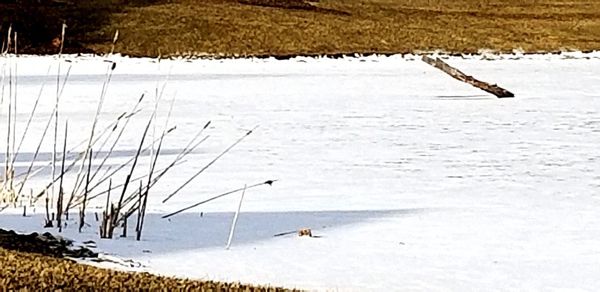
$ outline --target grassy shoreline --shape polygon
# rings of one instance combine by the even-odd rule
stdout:
[[[530,1],[510,0],[499,3],[492,1],[468,0],[453,1],[427,0],[394,1],[390,0],[321,0],[313,5],[317,7],[347,13],[339,14],[279,7],[270,7],[242,4],[238,1],[211,0],[200,3],[183,0],[163,4],[131,9],[116,16],[108,27],[104,28],[105,36],[119,28],[122,37],[115,50],[133,56],[181,55],[198,53],[230,57],[310,55],[363,54],[376,53],[399,54],[439,50],[451,53],[476,53],[485,48],[502,53],[511,52],[516,49],[528,52],[538,52],[600,49],[600,3],[579,0],[573,1]],[[105,44],[92,44],[91,48],[96,52],[110,50]],[[165,17],[174,22],[167,26]]]
[[[192,291],[267,291],[271,292],[288,291],[295,291],[282,288],[253,286],[236,283],[223,283],[211,281],[201,281],[159,276],[147,273],[133,272],[125,272],[95,267],[90,265],[76,263],[70,260],[51,257],[38,254],[15,251],[0,248],[0,290],[17,290],[36,291],[61,289],[70,291],[89,290],[97,291],[104,290],[154,290],[169,291],[173,290]]]
[[[102,25],[78,31],[83,26],[71,25],[67,31],[67,39],[72,38],[72,46],[67,48],[67,52],[76,53],[80,52],[102,54],[111,51],[114,32],[119,29],[119,38],[114,51],[133,57],[182,56],[226,57],[247,57],[334,56],[346,54],[402,54],[438,50],[453,54],[472,54],[484,49],[500,53],[509,53],[518,50],[528,53],[571,51],[591,51],[600,49],[600,2],[587,0],[459,0],[455,1],[435,0],[320,0],[315,2],[302,0],[208,0],[202,1],[182,0],[146,1],[145,5],[115,4],[118,0],[112,0],[113,6],[98,6],[94,11],[103,15],[94,18],[103,18]],[[35,53],[33,46],[28,52]],[[67,23],[75,22],[67,18]]]

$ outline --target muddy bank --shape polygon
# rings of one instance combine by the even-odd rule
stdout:
[[[72,241],[59,236],[55,236],[48,232],[41,234],[36,233],[36,232],[28,234],[19,234],[11,230],[0,229],[0,247],[9,250],[13,250],[23,252],[34,253],[57,258],[69,257],[74,258],[97,258],[98,254],[87,248],[73,245]]]

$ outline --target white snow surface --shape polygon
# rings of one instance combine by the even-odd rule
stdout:
[[[61,100],[59,142],[66,118],[69,122],[69,142],[71,146],[89,136],[89,131],[110,60],[117,63],[108,88],[98,129],[102,129],[146,93],[143,112],[133,120],[110,163],[116,165],[135,153],[158,90],[166,83],[155,131],[162,131],[171,98],[176,98],[170,125],[178,128],[165,139],[159,166],[166,166],[209,119],[208,140],[151,191],[143,240],[137,243],[132,237],[107,240],[98,239],[96,221],[88,214],[91,225],[79,234],[73,221],[63,234],[80,241],[94,239],[102,252],[141,263],[139,270],[174,276],[333,291],[596,291],[600,289],[600,132],[600,52],[551,55],[505,55],[445,57],[448,63],[479,79],[495,83],[515,93],[516,99],[498,99],[456,80],[419,60],[418,56],[367,57],[334,59],[297,58],[281,61],[272,59],[204,60],[162,60],[81,56],[0,58],[2,70],[17,70],[19,134],[23,128],[41,85],[46,80],[39,111],[17,161],[17,171],[27,168],[56,96],[56,78],[59,62],[62,80],[70,65],[71,71]],[[279,179],[272,185],[247,190],[231,250],[224,249],[239,193],[203,205],[166,220],[160,216],[226,191],[270,179]],[[20,208],[0,212],[0,226],[25,232],[43,231],[42,204],[23,218]],[[257,130],[164,205],[161,200],[247,131],[257,125]],[[6,96],[0,118],[0,149],[6,149]],[[311,228],[315,238],[272,235],[305,227]],[[42,164],[51,160],[52,143],[49,135],[37,160]],[[49,181],[49,169],[26,186],[34,189]],[[140,160],[139,175],[148,170],[148,155]],[[100,212],[104,197],[92,202],[92,212]]]

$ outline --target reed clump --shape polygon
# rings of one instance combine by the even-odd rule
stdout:
[[[169,124],[174,103],[173,99],[163,125],[157,125],[157,114],[166,84],[159,88],[157,83],[152,113],[142,122],[146,125],[143,134],[133,133],[139,140],[135,153],[124,162],[115,166],[107,165],[131,120],[141,111],[144,94],[134,103],[132,108],[115,116],[113,122],[103,127],[99,119],[103,110],[112,76],[117,65],[114,61],[106,60],[106,73],[91,125],[83,140],[73,147],[68,147],[68,118],[64,123],[64,129],[59,122],[63,89],[69,78],[71,67],[70,62],[62,62],[61,58],[67,25],[63,23],[57,57],[56,96],[52,95],[54,106],[50,115],[44,117],[43,129],[26,171],[15,174],[15,165],[32,120],[38,112],[37,107],[45,84],[41,83],[41,89],[32,108],[24,130],[17,131],[16,124],[20,122],[17,118],[17,102],[18,66],[17,33],[10,25],[6,36],[1,38],[4,45],[0,53],[0,59],[3,63],[0,84],[0,119],[6,111],[5,147],[0,143],[4,151],[0,185],[0,213],[7,208],[23,208],[23,216],[27,216],[27,208],[43,202],[45,211],[44,228],[57,228],[60,233],[66,227],[71,210],[79,211],[78,229],[80,233],[87,227],[86,211],[93,201],[106,197],[102,218],[98,231],[101,238],[113,238],[116,229],[122,230],[121,237],[127,237],[127,223],[136,214],[136,240],[141,240],[148,200],[151,193],[152,188],[176,166],[185,162],[185,158],[209,138],[205,131],[212,122],[208,121],[166,167],[157,168],[165,137],[177,129]],[[219,154],[173,191],[164,199],[164,203],[183,189],[254,131],[250,130]],[[32,187],[28,197],[24,190],[31,178],[39,175],[42,170],[51,167],[51,176],[44,179],[49,181],[35,192]],[[50,162],[39,163],[37,156],[45,143],[52,143],[52,158]],[[117,29],[114,34],[109,55],[113,53],[120,34]],[[149,167],[147,172],[139,168],[140,160],[147,160]],[[44,141],[50,129],[54,131],[53,141]],[[65,176],[75,179],[67,186],[63,185]],[[59,139],[59,131],[65,134]],[[204,201],[210,201],[222,195]],[[111,197],[111,191],[116,194]]]

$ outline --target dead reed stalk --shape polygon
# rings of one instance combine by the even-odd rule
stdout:
[[[107,68],[106,78],[103,84],[96,111],[92,125],[90,130],[90,134],[87,146],[85,150],[85,154],[75,180],[75,186],[77,186],[81,177],[85,164],[87,157],[92,146],[96,127],[100,113],[102,109],[108,86],[111,80],[113,72],[116,67],[116,63],[112,62],[111,61],[111,65]],[[73,198],[75,197],[76,189],[77,188],[73,188],[71,195],[67,204],[67,209],[71,206]]]
[[[109,228],[111,220],[111,209],[109,209],[110,202],[110,191],[112,184],[112,178],[109,182],[109,186],[107,198],[105,208],[102,213],[102,219],[100,227],[100,238],[109,238]]]
[[[129,183],[134,170],[137,164],[138,159],[140,154],[146,137],[153,118],[155,113],[153,113],[148,122],[143,133],[142,138],[140,143],[136,154],[134,158],[133,164],[129,173],[126,178],[118,203],[115,216],[113,218],[112,227],[113,231],[116,224],[123,205],[123,200]],[[124,217],[124,223],[125,225],[128,217]]]
[[[201,169],[197,172],[179,187],[162,201],[162,204],[166,202],[192,181],[213,164],[224,155],[227,153],[234,147],[242,141],[254,131],[258,126],[257,126],[252,129],[253,130],[248,131],[245,135],[240,138],[212,160]]]
[[[92,161],[92,148],[88,151],[90,152],[88,156],[89,159],[88,164],[88,170],[86,174],[86,178],[85,191],[81,210],[80,217],[79,232],[81,233],[83,226],[84,228],[85,222],[85,213],[86,209],[87,201],[89,186],[90,177]]]
[[[255,184],[245,187],[232,190],[221,194],[191,205],[174,212],[164,215],[161,217],[164,219],[171,217],[180,213],[186,211],[203,204],[222,197],[241,191],[245,189],[249,189],[264,185],[272,185],[276,180],[269,180],[264,182]]]
[[[65,172],[65,164],[66,150],[68,130],[68,121],[66,121],[65,124],[64,140],[63,145],[63,150],[61,167],[61,171],[59,187],[59,194],[57,204],[57,222],[60,233],[62,230],[62,223],[61,225],[63,210],[63,199],[64,193],[63,184],[63,180]]]

